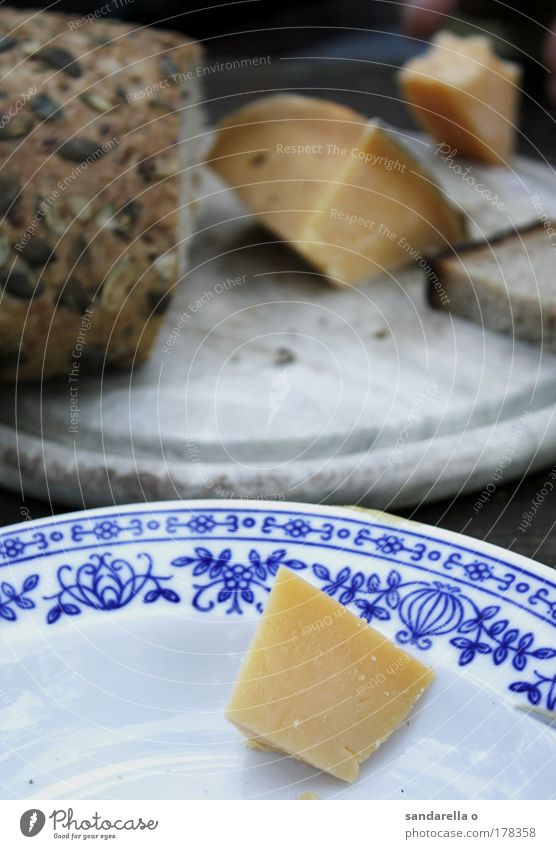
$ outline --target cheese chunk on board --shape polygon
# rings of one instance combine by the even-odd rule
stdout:
[[[357,779],[360,765],[404,722],[418,699],[433,680],[433,672],[390,641],[331,597],[300,578],[288,568],[280,567],[263,615],[246,656],[227,709],[227,717],[242,732],[258,745],[290,755],[338,778],[351,782]]]
[[[516,64],[499,59],[494,52],[490,38],[479,36],[463,38],[447,33],[438,33],[429,51],[407,63],[400,73],[400,82],[403,93],[418,123],[438,141],[453,148],[454,154],[489,164],[508,165],[513,154],[519,94],[520,70]]]
[[[298,251],[306,260],[336,284],[352,284],[419,259],[423,252],[446,248],[465,237],[465,218],[445,196],[419,159],[401,142],[398,134],[344,106],[328,101],[293,95],[279,95],[259,99],[231,114],[220,125],[217,137],[206,161],[239,195],[248,208],[258,215],[263,224]]]

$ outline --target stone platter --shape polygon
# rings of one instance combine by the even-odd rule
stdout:
[[[190,250],[191,268],[176,296],[150,362],[129,372],[106,372],[102,378],[82,376],[78,385],[78,432],[70,431],[70,394],[67,380],[18,387],[15,408],[12,387],[2,388],[0,408],[0,483],[24,494],[75,506],[180,498],[241,497],[371,505],[385,510],[493,486],[501,475],[506,481],[556,460],[556,355],[431,309],[424,298],[424,273],[416,267],[371,281],[358,288],[335,289],[319,278],[287,247],[274,241],[214,177],[202,174],[201,220]],[[546,166],[518,158],[515,171],[473,168],[473,176],[509,207],[502,212],[416,138],[442,184],[470,215],[475,235],[487,235],[534,220],[539,207],[556,216],[556,178]],[[535,209],[531,196],[541,197]]]

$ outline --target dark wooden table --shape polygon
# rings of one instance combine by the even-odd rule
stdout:
[[[269,63],[251,70],[210,75],[206,77],[210,117],[215,119],[239,103],[249,92],[291,89],[341,100],[366,114],[379,116],[399,126],[411,126],[409,117],[399,97],[394,75],[401,61],[417,47],[396,36],[378,36],[372,33],[342,34],[331,30],[324,32],[321,42],[311,41],[306,48],[299,44],[288,54],[273,54]],[[415,507],[402,513],[410,518],[456,531],[506,547],[551,565],[556,564],[556,541],[555,522],[556,494],[544,486],[551,472],[549,468],[516,482],[501,481],[489,501],[478,512],[474,508],[478,494],[468,494],[445,501]],[[530,97],[541,101],[537,106],[528,96],[524,98],[521,121],[523,131],[519,144],[521,153],[534,156],[536,147],[550,163],[556,161],[556,126],[553,109],[543,98],[540,71],[529,67],[526,74],[526,87]],[[0,490],[0,524],[16,523],[26,517],[37,518],[64,510],[60,505],[52,505]],[[228,44],[228,55],[262,55],[260,41],[238,52]],[[529,513],[531,521],[523,531],[523,517]],[[556,465],[556,444],[553,458]]]

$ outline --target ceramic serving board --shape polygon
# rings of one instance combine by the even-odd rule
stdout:
[[[556,356],[540,349],[431,309],[426,302],[423,270],[417,265],[353,288],[335,289],[321,279],[286,246],[271,240],[228,189],[206,172],[201,181],[201,218],[190,248],[191,267],[176,296],[150,362],[133,370],[80,378],[74,403],[67,378],[39,385],[18,386],[15,412],[12,387],[0,389],[0,481],[4,486],[77,506],[150,499],[246,496],[393,507],[487,487],[502,462],[506,480],[556,458]],[[412,139],[442,184],[471,217],[474,235],[484,237],[556,212],[556,179],[547,166],[518,159],[515,170],[475,167],[465,176],[421,138]]]
[[[550,799],[556,796],[556,728],[540,721],[528,709],[556,710],[556,582],[551,569],[485,543],[376,512],[295,504],[207,501],[145,504],[74,513],[3,529],[0,541],[0,795],[7,799],[186,799],[295,798],[305,792],[324,798],[399,799]],[[408,720],[362,767],[359,780],[351,786],[282,755],[250,750],[242,736],[225,719],[224,708],[280,565],[284,563],[434,669],[437,677]]]

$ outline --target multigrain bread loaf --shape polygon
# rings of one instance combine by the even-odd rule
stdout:
[[[487,242],[472,243],[461,246],[454,252],[429,260],[434,274],[428,277],[429,302],[435,307],[444,309],[496,331],[512,334],[514,337],[541,344],[556,352],[556,283],[554,273],[556,254],[556,226],[548,222],[534,224],[520,231],[511,231]]]
[[[37,378],[111,365],[128,366],[147,357],[171,292],[184,270],[184,245],[192,228],[193,175],[199,129],[195,68],[202,53],[183,35],[105,20],[90,22],[59,14],[0,9],[0,379]]]

